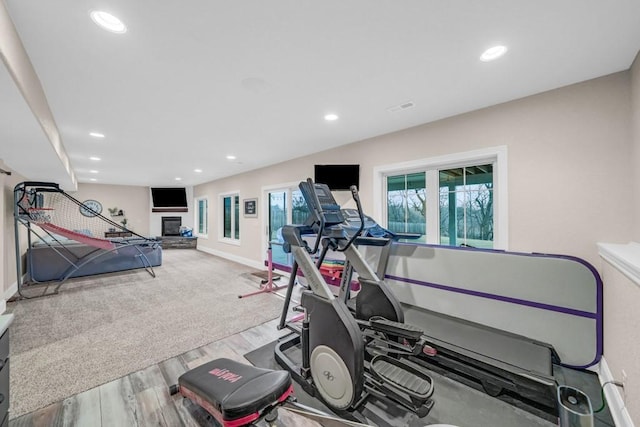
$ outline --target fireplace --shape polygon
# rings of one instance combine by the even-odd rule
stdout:
[[[180,230],[182,217],[162,217],[162,236],[180,236]]]

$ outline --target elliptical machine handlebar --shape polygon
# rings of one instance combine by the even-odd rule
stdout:
[[[317,193],[315,189],[315,184],[312,178],[307,178],[306,183],[302,182],[300,184],[301,189],[303,192],[303,196],[306,192],[304,187],[307,186],[308,193],[311,197],[311,200],[308,201],[310,205],[311,211],[317,221],[320,222],[320,221],[324,222],[322,206]]]
[[[321,239],[320,235],[321,236],[325,228],[326,224],[325,217],[323,214],[323,209],[321,204],[317,193],[315,189],[315,184],[311,178],[307,178],[306,182],[310,190],[309,192],[312,197],[312,202],[311,211],[316,220],[319,224],[319,228],[317,232],[318,237],[315,242],[313,250],[310,251],[307,246],[307,251],[311,254],[317,253]],[[301,183],[300,187],[303,191],[303,183]],[[303,193],[304,196],[304,190]]]

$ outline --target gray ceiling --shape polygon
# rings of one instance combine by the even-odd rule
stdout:
[[[640,47],[640,0],[483,0],[417,0],[229,1],[207,0],[166,1],[150,0],[4,0],[8,10],[43,87],[76,176],[80,182],[144,185],[193,185],[431,121],[628,69]],[[30,179],[70,182],[69,177],[4,67],[0,71],[0,159]],[[88,16],[94,8],[118,15],[129,29],[120,36],[97,27]],[[477,59],[485,49],[498,43],[509,47],[507,55],[486,64]],[[410,100],[415,107],[393,113],[388,109]],[[327,122],[322,117],[330,111],[340,115],[339,121]],[[94,130],[107,135],[102,141],[87,135]],[[89,161],[90,156],[99,156],[102,161]],[[227,161],[228,153],[238,157]]]

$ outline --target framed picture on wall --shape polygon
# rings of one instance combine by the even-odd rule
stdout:
[[[243,200],[244,210],[244,217],[254,217],[254,218],[258,216],[257,207],[258,199],[256,198],[251,198],[249,199],[245,199]]]

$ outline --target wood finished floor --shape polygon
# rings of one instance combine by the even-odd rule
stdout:
[[[92,427],[165,426],[213,426],[218,425],[204,411],[183,398],[169,395],[169,385],[176,384],[179,376],[186,371],[216,358],[224,357],[249,364],[243,355],[276,339],[285,332],[278,332],[276,326],[279,318],[271,321],[188,352],[100,386],[70,397],[41,409],[11,420],[9,427],[82,426]],[[313,427],[321,425],[316,422],[281,409],[276,425],[284,427],[292,426]]]

